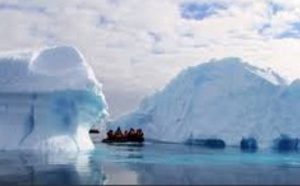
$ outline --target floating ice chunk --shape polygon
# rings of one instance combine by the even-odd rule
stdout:
[[[103,94],[101,85],[96,79],[93,72],[84,59],[82,54],[78,50],[73,47],[67,46],[59,46],[57,47],[45,48],[37,52],[27,53],[22,55],[16,54],[3,55],[0,60],[0,149],[33,149],[47,151],[60,151],[89,149],[94,147],[88,135],[89,129],[95,124],[101,122],[107,114],[107,105]]]

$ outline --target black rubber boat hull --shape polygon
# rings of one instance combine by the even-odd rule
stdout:
[[[144,138],[140,138],[136,139],[132,139],[130,140],[122,139],[115,140],[103,139],[102,142],[105,143],[115,143],[113,144],[120,143],[140,143],[144,142]]]

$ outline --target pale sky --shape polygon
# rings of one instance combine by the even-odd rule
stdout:
[[[142,98],[162,88],[184,68],[202,63],[214,58],[233,56],[239,57],[254,65],[265,68],[270,67],[286,78],[290,80],[300,77],[300,0],[294,0],[139,0],[4,0],[0,0],[0,51],[27,49],[34,49],[50,45],[64,44],[73,45],[80,49],[88,63],[92,66],[99,81],[103,83],[103,90],[107,99],[112,117],[129,112],[138,106]]]

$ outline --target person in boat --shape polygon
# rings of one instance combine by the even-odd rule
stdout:
[[[123,135],[121,130],[120,127],[118,127],[114,134],[115,135],[115,139],[119,141],[123,139]]]
[[[128,140],[134,140],[135,136],[136,138],[136,133],[134,129],[132,128],[130,128],[128,135]]]
[[[128,139],[128,132],[129,131],[125,130],[123,136],[124,140],[127,141]]]
[[[110,140],[114,140],[115,136],[114,135],[113,130],[109,130],[107,133],[107,139]]]
[[[137,135],[137,138],[143,138],[144,134],[142,130],[143,129],[138,128],[140,129],[137,129],[137,133],[136,131]]]

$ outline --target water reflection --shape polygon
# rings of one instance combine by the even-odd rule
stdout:
[[[91,158],[90,153],[57,154],[42,154],[31,152],[1,152],[0,155],[0,185],[5,184],[21,184],[42,185],[65,184],[63,185],[76,184],[103,184],[105,177],[101,165],[93,163],[90,158]]]
[[[255,152],[248,153],[229,149],[221,150],[214,150],[184,146],[151,144],[142,147],[124,146],[100,146],[94,151],[66,154],[41,154],[29,152],[0,152],[0,185],[11,184],[20,184],[43,185],[52,184],[71,185],[90,184],[96,185],[115,184],[185,184],[273,184],[300,184],[300,154],[296,153],[285,154],[272,152]]]
[[[135,182],[139,184],[165,184],[172,185],[177,184],[181,185],[194,184],[245,184],[270,184],[274,185],[281,184],[300,184],[300,179],[299,175],[300,171],[300,154],[296,153],[284,154],[275,153],[271,151],[263,152],[240,152],[239,149],[229,149],[222,151],[216,151],[208,149],[196,148],[184,146],[168,146],[153,145],[140,149],[140,151],[126,151],[126,148],[118,149],[118,153],[123,154],[123,161],[121,154],[118,158],[118,162],[112,162],[104,168],[104,172],[108,173],[109,167],[122,167],[122,170],[135,177]],[[123,178],[123,184],[131,184],[135,183],[127,178]],[[156,151],[162,147],[167,147],[162,150]],[[112,180],[117,178],[116,177],[111,177]],[[123,151],[129,154],[124,153]]]
[[[138,164],[128,163],[127,165],[130,170],[134,170],[138,176],[138,182],[142,184],[177,184],[181,185],[194,184],[239,184],[237,185],[246,184],[273,184],[271,185],[280,184],[300,184],[299,172],[300,174],[299,168],[287,167],[279,167],[252,165],[251,167],[245,166],[235,166],[237,165],[227,166],[222,165],[216,166],[217,165],[212,166],[206,165],[201,166],[171,165],[149,164]]]

